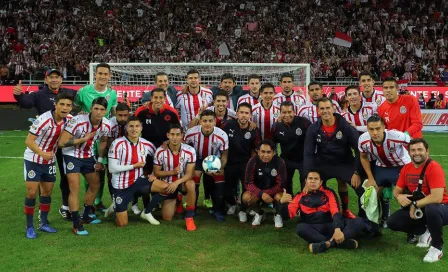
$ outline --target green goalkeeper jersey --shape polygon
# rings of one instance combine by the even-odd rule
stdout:
[[[92,105],[93,100],[99,97],[105,97],[108,102],[107,112],[105,116],[107,118],[109,117],[110,111],[112,108],[117,106],[117,95],[116,91],[109,87],[106,88],[106,91],[100,92],[95,89],[94,84],[89,84],[80,89],[77,93],[75,101],[75,105],[80,106],[82,111],[90,113],[90,109]]]

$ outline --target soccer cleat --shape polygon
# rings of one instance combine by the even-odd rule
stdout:
[[[37,234],[34,229],[34,226],[31,226],[27,228],[26,231],[26,237],[30,239],[34,239],[37,238]]]
[[[236,205],[231,205],[233,206],[230,206],[227,212],[227,215],[234,215],[236,211]]]
[[[219,222],[223,222],[224,220],[224,215],[220,212],[215,211],[214,215],[216,220]]]
[[[316,254],[324,252],[327,250],[326,242],[325,241],[323,242],[316,243],[312,243],[309,245],[309,249],[311,253]]]
[[[354,249],[358,248],[358,242],[356,240],[352,239],[347,239],[349,240],[344,240],[344,242],[341,242],[343,243],[337,245],[338,248],[349,249]]]
[[[250,216],[255,216],[256,212],[253,210],[252,209],[249,213]]]
[[[150,224],[155,225],[160,225],[160,222],[154,218],[152,214],[150,213],[146,214],[145,212],[142,212],[140,216],[143,219],[149,222]]]
[[[443,254],[442,250],[440,250],[432,246],[431,246],[428,251],[428,252],[425,256],[423,260],[425,262],[431,263],[439,261]]]
[[[385,219],[382,224],[382,228],[385,229],[387,229],[388,228],[386,220],[388,219]]]
[[[86,232],[88,231],[84,229],[82,224],[78,224],[80,225],[76,228],[73,228],[73,233],[77,235],[84,236],[88,235],[90,233]]]
[[[102,204],[104,203],[100,202],[99,204],[95,205],[95,209],[99,211],[104,212],[107,210],[107,207]]]
[[[213,203],[211,199],[204,199],[203,203],[204,207],[211,209],[213,207]]]
[[[238,214],[239,222],[243,223],[247,222],[247,216],[246,212],[242,211],[241,210]]]
[[[348,219],[353,219],[357,217],[348,209],[346,211],[345,209],[342,213],[343,216]]]
[[[71,214],[69,210],[66,210],[61,207],[59,210],[59,213],[65,220],[70,221],[71,219]]]
[[[432,240],[431,234],[430,234],[428,229],[426,229],[425,233],[419,236],[418,242],[416,246],[421,248],[425,248],[430,247],[430,244]]]
[[[38,229],[41,231],[49,233],[56,233],[57,231],[57,230],[49,226],[49,224],[45,224],[41,226]]]
[[[136,215],[141,214],[142,211],[139,209],[138,204],[137,202],[136,204],[132,205],[131,209],[134,214]]]
[[[416,244],[418,242],[418,238],[417,235],[411,234],[407,234],[407,243],[412,244]]]
[[[105,211],[104,216],[105,218],[109,217],[114,214],[115,210],[114,212],[114,204],[111,204],[107,210]]]
[[[276,214],[274,217],[275,228],[282,228],[283,226],[283,220],[281,216],[282,215]]]
[[[260,214],[259,213],[255,213],[254,217],[252,221],[252,225],[253,227],[258,226],[262,223],[261,222],[265,219],[265,214],[264,212]]]
[[[38,225],[39,227],[43,225],[44,225],[41,218],[41,210],[39,210],[38,217]],[[51,224],[50,223],[47,218],[47,224]]]
[[[185,219],[186,225],[186,230],[189,231],[194,231],[196,230],[196,226],[193,218],[191,217]]]
[[[101,222],[101,220],[99,219],[95,219],[90,216],[90,213],[87,217],[83,217],[81,218],[81,222],[84,224],[100,224]]]

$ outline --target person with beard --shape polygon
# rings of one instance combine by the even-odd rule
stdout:
[[[237,108],[237,102],[239,98],[243,95],[247,94],[247,91],[244,91],[241,86],[237,86],[235,80],[235,79],[232,74],[228,73],[226,73],[221,76],[220,84],[221,85],[212,87],[213,96],[215,96],[220,90],[224,90],[227,94],[229,100],[228,103],[227,108],[234,110]]]
[[[280,82],[280,86],[282,89],[281,93],[276,94],[274,98],[274,103],[277,103],[279,106],[283,101],[288,101],[292,102],[295,106],[295,111],[298,112],[302,105],[305,105],[306,101],[305,97],[301,94],[298,92],[294,92],[293,88],[294,86],[294,78],[292,74],[288,73],[283,73],[281,76]]]
[[[324,97],[323,94],[322,86],[320,83],[316,82],[311,82],[308,86],[308,92],[311,99],[311,102],[307,102],[306,104],[301,107],[297,114],[299,116],[304,117],[311,121],[311,123],[313,123],[317,121],[319,117],[318,111],[317,108],[317,102]],[[339,113],[342,111],[341,110],[337,101],[333,100],[328,100],[331,101],[335,109],[335,112]]]
[[[165,103],[174,108],[177,102],[177,91],[173,86],[169,85],[169,79],[167,74],[163,72],[159,72],[155,74],[154,79],[156,88],[161,88],[165,90],[166,96]],[[141,99],[141,103],[145,103],[143,107],[148,105],[147,104],[151,101],[152,94],[152,90],[151,92],[145,92],[142,97]]]
[[[250,104],[251,106],[255,105],[259,103],[259,98],[261,83],[261,79],[260,75],[252,74],[248,76],[248,81],[247,86],[249,90],[249,93],[241,96],[238,100],[237,105],[238,105],[245,102]]]
[[[429,146],[425,139],[419,138],[415,138],[410,141],[409,146],[409,152],[412,163],[405,165],[402,169],[393,194],[402,208],[391,215],[387,221],[388,228],[394,231],[399,231],[414,235],[420,235],[417,246],[420,247],[430,247],[423,260],[425,262],[435,262],[439,261],[443,254],[442,250],[443,244],[443,226],[448,224],[448,195],[446,189],[446,183],[444,175],[444,171],[440,164],[433,160],[429,156]],[[422,218],[417,218],[415,213],[418,208],[423,212]]]

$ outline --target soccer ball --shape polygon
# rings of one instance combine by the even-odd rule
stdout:
[[[214,173],[218,172],[221,168],[221,161],[219,157],[214,155],[209,155],[203,160],[202,164],[203,170],[207,173]]]

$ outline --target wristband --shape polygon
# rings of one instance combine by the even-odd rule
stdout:
[[[103,157],[98,157],[97,162],[102,163],[103,161]]]

